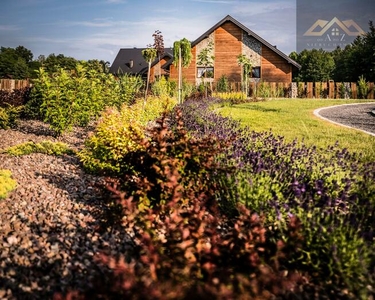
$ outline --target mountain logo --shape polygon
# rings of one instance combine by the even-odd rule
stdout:
[[[317,36],[315,37],[323,36],[329,29],[332,36],[339,35],[340,28],[347,36],[357,36],[366,33],[362,29],[356,22],[352,20],[341,21],[335,17],[330,21],[322,20],[317,20],[302,36]]]

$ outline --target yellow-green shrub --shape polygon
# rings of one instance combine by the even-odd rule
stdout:
[[[0,169],[0,199],[3,199],[7,197],[8,193],[15,189],[15,188],[17,184],[15,180],[11,178],[12,174],[11,171],[7,170],[4,170]]]
[[[219,98],[223,100],[244,100],[247,98],[245,93],[241,92],[216,92],[212,93],[213,98],[214,97]]]
[[[139,150],[140,145],[136,142],[140,138],[145,138],[145,133],[148,122],[161,115],[162,112],[170,110],[175,104],[177,100],[166,97],[161,98],[153,97],[148,97],[146,101],[140,99],[130,106],[125,104],[119,110],[115,108],[109,108],[104,111],[95,130],[94,134],[85,141],[85,148],[77,154],[87,171],[98,173],[117,173],[120,169],[120,162],[124,156],[129,152]]]
[[[7,148],[4,152],[10,155],[16,156],[27,155],[33,153],[42,153],[50,155],[55,155],[72,154],[75,152],[69,148],[65,143],[47,141],[43,141],[39,143],[27,142]]]
[[[23,108],[22,106],[17,107],[10,105],[6,107],[0,107],[0,129],[8,129],[14,127],[16,124],[20,114]]]

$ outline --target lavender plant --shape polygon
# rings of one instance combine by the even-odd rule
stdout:
[[[359,154],[351,153],[335,144],[327,149],[318,149],[314,147],[298,146],[296,141],[292,143],[285,143],[282,137],[276,136],[269,132],[253,132],[249,127],[243,127],[237,122],[216,114],[212,105],[219,100],[211,99],[211,101],[186,101],[182,106],[184,122],[193,136],[215,136],[223,138],[231,136],[233,140],[232,144],[220,158],[227,164],[235,166],[236,172],[229,174],[225,181],[230,186],[223,195],[217,190],[218,200],[228,196],[244,204],[253,211],[265,216],[266,226],[273,228],[272,233],[274,238],[286,238],[284,230],[290,216],[296,216],[302,221],[305,240],[303,246],[303,255],[293,260],[303,269],[315,274],[314,284],[324,286],[325,292],[348,290],[352,297],[356,297],[371,294],[374,277],[372,268],[374,264],[373,227],[375,187],[375,163],[361,164]]]

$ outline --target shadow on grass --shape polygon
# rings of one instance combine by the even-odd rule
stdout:
[[[250,110],[264,112],[279,112],[283,111],[281,109],[269,108],[263,107],[259,105],[243,105],[239,105],[236,107],[246,110]]]

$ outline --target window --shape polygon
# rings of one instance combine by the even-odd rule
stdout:
[[[251,78],[260,78],[261,76],[260,67],[253,67],[252,70]]]
[[[212,67],[198,67],[197,70],[197,77],[200,78],[214,78],[214,68]]]

